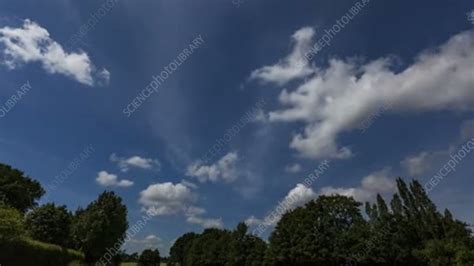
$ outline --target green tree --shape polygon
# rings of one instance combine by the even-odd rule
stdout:
[[[390,202],[391,210],[388,209],[382,197],[378,195],[376,204],[366,203],[366,211],[369,218],[370,234],[365,240],[363,256],[358,261],[366,264],[391,265],[466,265],[474,263],[473,252],[474,248],[471,233],[466,224],[454,219],[449,211],[445,211],[444,215],[438,212],[435,205],[429,198],[427,194],[419,182],[414,180],[408,186],[401,178],[397,178],[397,191]]]
[[[0,242],[7,242],[18,239],[25,235],[23,216],[18,210],[2,203],[0,203]]]
[[[232,233],[232,238],[230,246],[228,257],[228,265],[233,265],[238,266],[243,265],[247,266],[256,265],[263,265],[265,256],[266,248],[266,243],[258,237],[251,235],[247,235],[248,227],[245,223],[239,223],[236,228]]]
[[[160,259],[161,261],[159,250],[158,252],[158,249],[151,250],[153,249],[145,249],[141,254],[138,261],[140,266],[159,266],[160,264]]]
[[[194,239],[185,259],[187,266],[196,265],[210,266],[219,265],[225,265],[228,261],[228,254],[231,241],[231,233],[227,230],[222,230],[214,228],[209,228],[211,229],[207,229],[195,239]]]
[[[37,201],[45,192],[38,181],[32,179],[24,175],[24,173],[7,165],[0,163],[0,200],[24,213],[29,209],[37,205],[36,199]]]
[[[66,208],[66,206],[57,206],[53,203],[49,203],[35,209],[26,215],[26,223],[30,236],[34,239],[58,245],[65,247],[69,247],[71,245],[70,236],[70,230],[72,219],[72,215]]]
[[[107,248],[112,249],[116,243],[123,241],[126,231],[128,227],[126,206],[122,203],[122,199],[113,192],[103,192],[97,199],[88,205],[86,209],[80,209],[76,211],[71,230],[73,239],[76,247],[83,251],[85,255],[86,262],[90,263],[96,261],[107,252]]]
[[[185,259],[191,246],[192,246],[192,242],[199,236],[197,234],[190,232],[192,233],[187,233],[178,238],[170,249],[170,256],[169,260],[171,265],[186,265]]]
[[[321,196],[317,199],[308,203],[303,207],[300,207],[284,214],[271,235],[267,259],[269,264],[274,265],[340,265],[348,260],[352,254],[356,254],[360,252],[362,247],[361,239],[365,237],[365,230],[366,224],[360,212],[359,208],[360,204],[353,199],[342,196]]]

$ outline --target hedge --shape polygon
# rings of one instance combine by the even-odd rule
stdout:
[[[24,238],[19,240],[8,242],[4,242],[0,243],[0,265],[5,266],[14,265],[12,266],[21,265],[53,266],[67,265],[73,261],[84,261],[84,254],[78,251],[64,248],[60,246]]]

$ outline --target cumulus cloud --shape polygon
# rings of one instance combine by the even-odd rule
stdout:
[[[265,66],[256,70],[251,73],[250,79],[254,79],[266,82],[275,83],[279,85],[282,85],[296,78],[302,78],[313,73],[315,71],[310,67],[309,67],[307,62],[302,59],[305,53],[310,50],[312,43],[311,44],[315,31],[310,27],[305,27],[295,32],[292,36],[292,41],[294,44],[293,51],[285,58],[274,65],[270,66]]]
[[[98,183],[103,186],[108,187],[128,187],[133,185],[134,183],[131,181],[124,179],[119,181],[117,175],[113,174],[109,174],[108,172],[104,171],[100,171],[96,179],[97,183]]]
[[[204,228],[208,228],[212,227],[219,228],[223,227],[222,219],[218,219],[204,218],[203,216],[206,212],[204,208],[196,207],[194,204],[197,199],[197,194],[193,193],[190,187],[181,183],[175,184],[168,182],[164,183],[160,183],[151,185],[140,193],[140,197],[139,202],[143,205],[143,209],[154,216],[159,216],[183,213],[184,214],[188,223],[200,225]]]
[[[180,183],[174,184],[170,182],[159,183],[148,186],[146,189],[140,192],[140,197],[139,202],[143,205],[145,209],[156,216],[174,214],[185,211],[189,205],[195,201],[197,196],[186,186]]]
[[[149,170],[153,169],[158,170],[160,170],[161,166],[160,162],[156,159],[146,158],[138,156],[132,156],[128,158],[124,157],[118,157],[115,153],[110,156],[110,161],[116,163],[122,172],[126,172],[130,170],[130,168],[137,168]]]
[[[331,195],[335,194],[349,197],[353,197],[357,201],[362,202],[369,201],[375,198],[376,194],[384,194],[394,192],[396,188],[396,184],[394,180],[388,177],[390,175],[390,171],[389,167],[384,169],[373,173],[363,178],[359,187],[341,188],[335,188],[331,186],[327,187],[323,187],[319,192],[320,195]]]
[[[238,172],[236,166],[238,159],[238,154],[235,152],[230,152],[224,156],[215,163],[210,165],[204,165],[199,161],[192,164],[188,166],[186,174],[187,176],[196,177],[202,183],[210,181],[211,182],[216,182],[222,180],[227,182],[231,182],[235,180],[238,176]]]
[[[289,173],[299,173],[302,169],[300,164],[296,163],[295,164],[289,165],[288,164],[285,168],[285,171]]]
[[[71,78],[83,84],[90,86],[97,84],[109,83],[110,73],[107,69],[97,70],[92,63],[89,57],[85,52],[71,53],[66,52],[61,45],[52,39],[48,31],[33,21],[26,19],[21,27],[4,27],[0,28],[0,52],[3,56],[2,61],[9,69],[15,69],[23,64],[36,62],[40,63],[43,69],[47,72],[53,74],[58,73]]]
[[[300,121],[305,124],[303,130],[294,135],[290,143],[290,147],[296,150],[305,157],[318,159],[323,158],[346,158],[352,155],[350,148],[337,143],[337,138],[340,133],[356,129],[365,119],[382,106],[390,105],[389,112],[396,113],[422,112],[446,110],[451,111],[461,111],[472,110],[474,105],[474,95],[473,91],[474,77],[471,72],[474,67],[474,31],[467,31],[456,35],[437,48],[422,52],[413,63],[401,71],[393,71],[394,60],[388,56],[363,64],[358,63],[354,60],[347,60],[331,59],[327,68],[314,68],[315,74],[304,81],[293,90],[283,89],[279,96],[279,101],[282,107],[269,113],[269,121],[291,122]],[[279,68],[280,63],[272,67]]]
[[[188,217],[186,221],[191,224],[195,224],[199,225],[204,228],[223,228],[223,223],[221,218],[217,219],[208,218],[204,218],[202,217],[206,212],[207,211],[202,208],[197,207],[191,206],[193,207],[189,207],[184,214]]]

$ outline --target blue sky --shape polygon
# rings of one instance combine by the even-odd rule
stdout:
[[[139,219],[145,210],[153,209],[157,214],[126,248],[132,252],[157,244],[165,254],[174,239],[189,231],[199,231],[210,226],[233,228],[238,222],[247,220],[252,227],[262,223],[280,201],[293,194],[300,198],[292,208],[323,193],[352,195],[360,200],[371,200],[376,193],[391,195],[395,177],[417,178],[425,185],[474,135],[474,30],[468,15],[474,8],[472,1],[371,1],[356,5],[357,1],[336,1],[214,0],[190,1],[110,0],[108,7],[82,35],[80,30],[108,1],[31,0],[11,1],[0,1],[0,107],[0,161],[21,169],[46,186],[89,146],[94,150],[56,189],[47,189],[48,200],[67,205],[72,210],[86,205],[105,189],[117,191],[128,207],[130,225]],[[465,145],[466,155],[429,193],[440,208],[450,208],[457,218],[474,223],[472,174],[474,157]],[[197,39],[191,52],[129,118],[122,111],[158,75]],[[326,159],[330,165],[310,187],[297,186]],[[202,158],[233,127],[238,129],[207,162]],[[307,60],[305,56],[322,37],[329,42]],[[354,7],[359,9],[348,21],[336,23]],[[31,87],[21,98],[17,92],[28,82]],[[79,36],[80,42],[71,42],[72,36]]]

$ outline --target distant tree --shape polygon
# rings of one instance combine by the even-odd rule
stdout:
[[[140,266],[159,266],[160,264],[160,254],[157,248],[153,250],[151,249],[145,249],[141,254],[138,261]]]
[[[230,247],[228,258],[228,265],[233,265],[238,266],[242,265],[247,266],[255,265],[253,266],[263,265],[265,256],[266,248],[266,243],[258,237],[251,235],[247,235],[248,227],[245,223],[239,223],[236,228],[232,233],[232,237]]]
[[[18,239],[25,235],[25,231],[24,227],[23,216],[18,210],[2,203],[0,203],[0,243],[8,242],[14,240]]]
[[[107,248],[113,248],[116,243],[123,240],[128,227],[128,223],[126,219],[127,215],[127,207],[122,203],[122,199],[113,192],[103,192],[98,198],[87,206],[87,208],[76,211],[71,231],[75,246],[84,252],[86,262],[90,263],[98,260],[101,256],[105,254]]]
[[[195,239],[192,242],[192,244],[186,255],[185,261],[185,265],[200,265],[204,266],[217,265],[225,265],[228,261],[231,239],[231,234],[228,230],[224,230],[213,228],[207,229]]]
[[[70,235],[70,230],[72,219],[72,215],[66,208],[66,206],[57,206],[53,203],[49,203],[35,209],[27,214],[26,219],[26,224],[29,233],[32,238],[41,241],[59,245],[65,247],[71,246]]]
[[[138,262],[139,254],[135,252],[131,254],[128,254],[124,251],[123,250],[120,254],[122,263],[123,262]]]
[[[36,199],[37,201],[45,192],[38,181],[32,179],[24,175],[24,173],[7,165],[0,163],[0,201],[1,201],[15,208],[24,213],[29,209],[37,205]]]
[[[361,241],[366,235],[366,223],[361,214],[359,208],[360,204],[353,199],[342,196],[320,196],[317,200],[309,202],[303,207],[299,207],[283,215],[270,237],[269,251],[267,257],[267,263],[274,265],[340,265],[346,262],[350,258],[352,253],[357,253],[362,249]]]
[[[186,233],[180,237],[175,241],[173,245],[170,249],[170,254],[169,261],[170,265],[186,265],[186,263],[185,259],[188,254],[188,252],[191,247],[193,242],[198,236],[197,234],[193,233]]]

